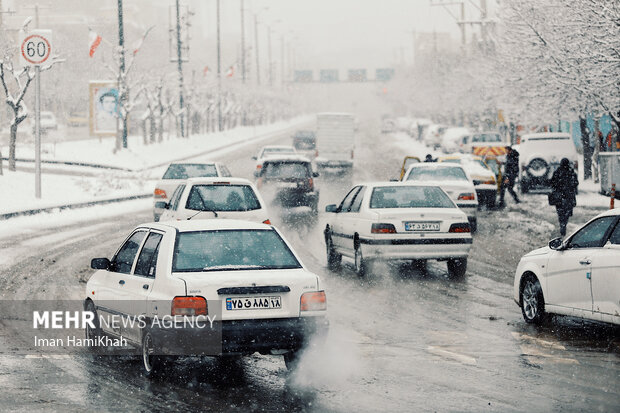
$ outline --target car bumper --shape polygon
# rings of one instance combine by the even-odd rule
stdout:
[[[170,355],[206,355],[210,356],[226,354],[250,354],[257,352],[268,354],[274,351],[295,351],[301,349],[315,334],[326,333],[329,326],[328,320],[323,316],[305,317],[274,319],[233,320],[214,322],[213,329],[192,327],[177,329],[159,328],[151,331],[155,346],[161,354]]]
[[[361,244],[364,257],[370,259],[406,260],[411,259],[434,259],[463,258],[468,256],[472,243],[472,237],[452,238],[428,238],[403,239],[360,239]]]
[[[279,204],[284,207],[290,207],[307,206],[314,207],[318,202],[318,192],[301,192],[295,191],[281,190],[278,194],[276,199]]]
[[[325,168],[339,168],[352,167],[353,165],[353,160],[329,160],[316,158],[315,162],[318,167]]]

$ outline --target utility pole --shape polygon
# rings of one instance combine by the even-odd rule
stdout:
[[[273,64],[272,59],[271,38],[271,30],[272,32],[271,26],[267,26],[268,30],[268,63],[269,67],[268,69],[269,81],[269,85],[273,87]]]
[[[35,197],[40,200],[42,195],[41,186],[41,128],[40,119],[41,103],[40,92],[41,88],[40,75],[40,65],[36,65],[35,68]],[[39,29],[39,7],[37,3],[35,6],[35,16],[36,28]]]
[[[181,137],[185,137],[184,118],[185,117],[183,111],[185,109],[184,104],[184,82],[183,78],[182,57],[181,27],[180,8],[179,0],[176,0],[176,26],[177,48],[177,56],[179,79],[179,98],[180,120],[180,129]]]
[[[218,124],[219,132],[223,130],[222,116],[221,109],[221,49],[220,26],[220,0],[217,0],[217,68],[218,90],[218,96],[217,100],[218,110]]]
[[[241,16],[241,61],[242,81],[245,85],[246,79],[246,66],[245,61],[246,57],[245,44],[245,35],[244,12],[244,0],[240,0]]]
[[[281,37],[281,84],[282,88],[284,88],[285,80],[285,51],[284,34],[282,34]]]
[[[254,13],[254,28],[255,44],[256,66],[257,85],[260,85],[260,75],[259,54],[259,48],[258,27],[258,18],[257,13]]]
[[[465,54],[466,52],[466,24],[471,23],[465,21],[465,0],[430,0],[431,6],[442,6],[456,21],[459,26],[461,33],[462,53]],[[448,6],[453,6],[451,5],[456,5],[460,6],[460,18],[453,13]]]
[[[123,9],[122,0],[118,0],[118,16],[119,38],[119,74],[118,78],[119,98],[119,102],[122,108],[125,105],[128,99],[128,93],[126,88],[125,69],[126,71],[125,60],[124,33],[123,20]],[[117,134],[121,133],[122,148],[128,148],[127,137],[127,121],[126,116],[117,117]],[[122,127],[118,124],[122,121]],[[118,147],[118,139],[117,140],[117,149]],[[123,111],[121,111],[122,116]]]

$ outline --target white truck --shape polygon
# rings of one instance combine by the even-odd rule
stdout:
[[[355,144],[355,115],[348,113],[317,113],[317,119],[316,142],[316,155],[315,162],[318,168],[352,168],[353,164]]]

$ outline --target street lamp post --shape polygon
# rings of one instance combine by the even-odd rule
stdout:
[[[241,63],[242,81],[245,85],[246,78],[245,51],[245,35],[244,12],[244,0],[240,0],[241,23]]]
[[[219,132],[223,130],[222,114],[221,109],[221,48],[220,25],[220,0],[217,0],[217,68],[218,90],[218,96],[217,100],[218,112],[218,124]]]

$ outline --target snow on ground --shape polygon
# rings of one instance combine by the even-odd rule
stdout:
[[[130,136],[128,149],[117,154],[113,153],[115,141],[113,137],[100,139],[77,140],[57,143],[55,152],[49,151],[42,154],[42,159],[60,161],[81,162],[132,169],[137,172],[130,172],[74,166],[43,164],[42,169],[73,174],[42,173],[42,199],[35,198],[35,181],[33,172],[9,172],[4,162],[4,175],[0,176],[0,191],[3,195],[0,204],[0,214],[26,210],[150,193],[156,182],[163,173],[165,166],[155,167],[180,159],[206,152],[212,157],[220,156],[248,142],[257,142],[290,127],[312,121],[312,117],[305,116],[286,121],[255,127],[242,127],[219,133],[197,135],[187,139],[176,138],[167,140],[160,144],[144,145],[140,136]],[[17,158],[33,158],[33,145],[22,145],[17,152]],[[33,163],[18,163],[19,166],[33,168]],[[8,153],[8,148],[2,148],[3,154]],[[154,168],[150,170],[141,170],[145,168]]]

